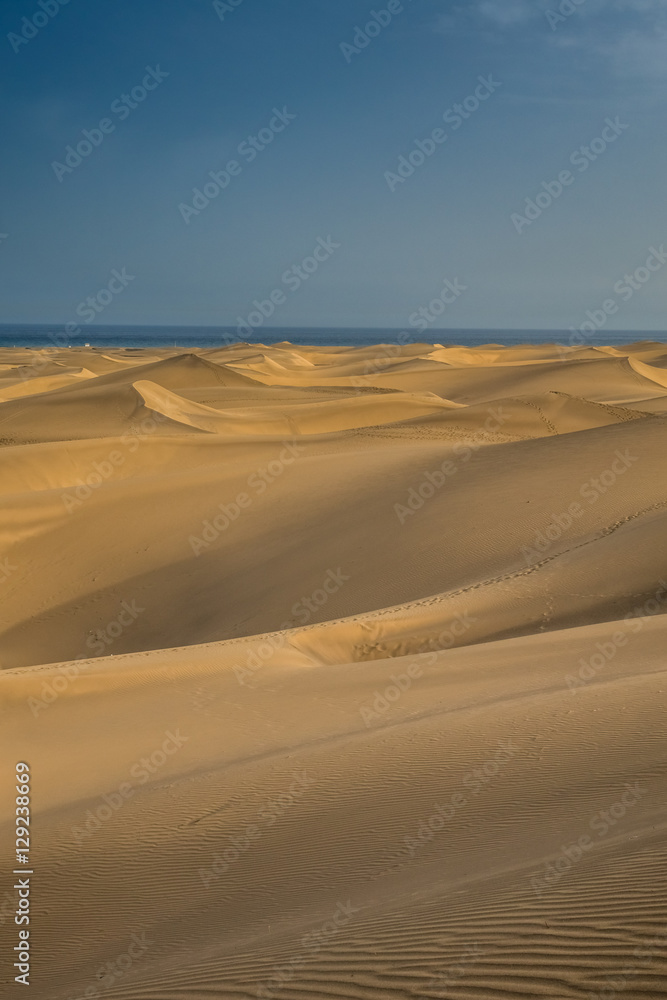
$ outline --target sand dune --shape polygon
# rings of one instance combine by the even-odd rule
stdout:
[[[667,827],[664,722],[667,697],[667,499],[663,458],[667,413],[667,346],[656,343],[596,348],[411,345],[321,349],[284,344],[179,351],[0,351],[0,680],[1,732],[9,761],[29,760],[33,776],[33,996],[39,999],[208,1000],[217,997],[290,1000],[418,998],[646,998],[667,996]],[[14,894],[9,880],[0,920],[13,938]],[[12,788],[6,796],[7,831],[14,828]]]

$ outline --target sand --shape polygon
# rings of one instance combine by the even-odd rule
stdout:
[[[32,773],[30,995],[35,1000],[205,1000],[254,997],[286,1000],[450,998],[647,998],[667,996],[667,841],[665,709],[667,701],[667,496],[666,490],[667,346],[646,342],[617,347],[383,345],[353,349],[247,345],[199,351],[94,349],[0,350],[0,683],[4,756],[0,966],[12,997],[24,988],[14,982],[14,761],[28,761]]]

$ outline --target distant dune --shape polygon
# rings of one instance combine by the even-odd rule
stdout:
[[[0,730],[6,761],[27,760],[33,776],[33,1000],[248,1000],[405,1000],[410,998],[640,1000],[667,996],[667,664],[667,345],[647,342],[620,347],[387,345],[318,349],[285,343],[198,350],[0,350]],[[14,941],[11,873],[0,893],[0,924]],[[13,785],[4,810],[13,843]]]

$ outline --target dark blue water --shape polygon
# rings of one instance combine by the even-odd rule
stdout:
[[[396,343],[400,333],[404,332],[402,343],[437,343],[448,345],[478,346],[491,343],[506,345],[553,343],[614,346],[641,340],[664,341],[667,337],[667,331],[602,331],[580,335],[572,342],[572,331],[538,330],[458,329],[418,331],[409,329],[409,338],[401,328],[276,328],[264,327],[257,330],[252,343],[270,344],[285,341],[298,345],[333,346],[364,346],[382,343]],[[41,348],[91,345],[95,347],[136,348],[166,347],[201,348],[221,347],[239,340],[235,327],[131,326],[88,326],[75,335],[67,334],[63,324],[46,325],[0,324],[0,346],[9,346]]]

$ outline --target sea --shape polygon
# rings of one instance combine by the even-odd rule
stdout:
[[[554,343],[587,346],[619,346],[633,341],[667,341],[667,331],[601,331],[573,334],[571,330],[483,329],[434,329],[422,331],[393,328],[263,327],[256,330],[254,338],[240,337],[235,327],[191,326],[87,326],[74,335],[66,333],[64,324],[42,325],[0,324],[0,347],[26,347],[33,348],[79,346],[110,348],[215,348],[242,341],[266,345],[288,341],[296,345],[331,346],[363,346],[398,343],[430,343],[446,345],[480,346],[490,344],[507,345]]]

